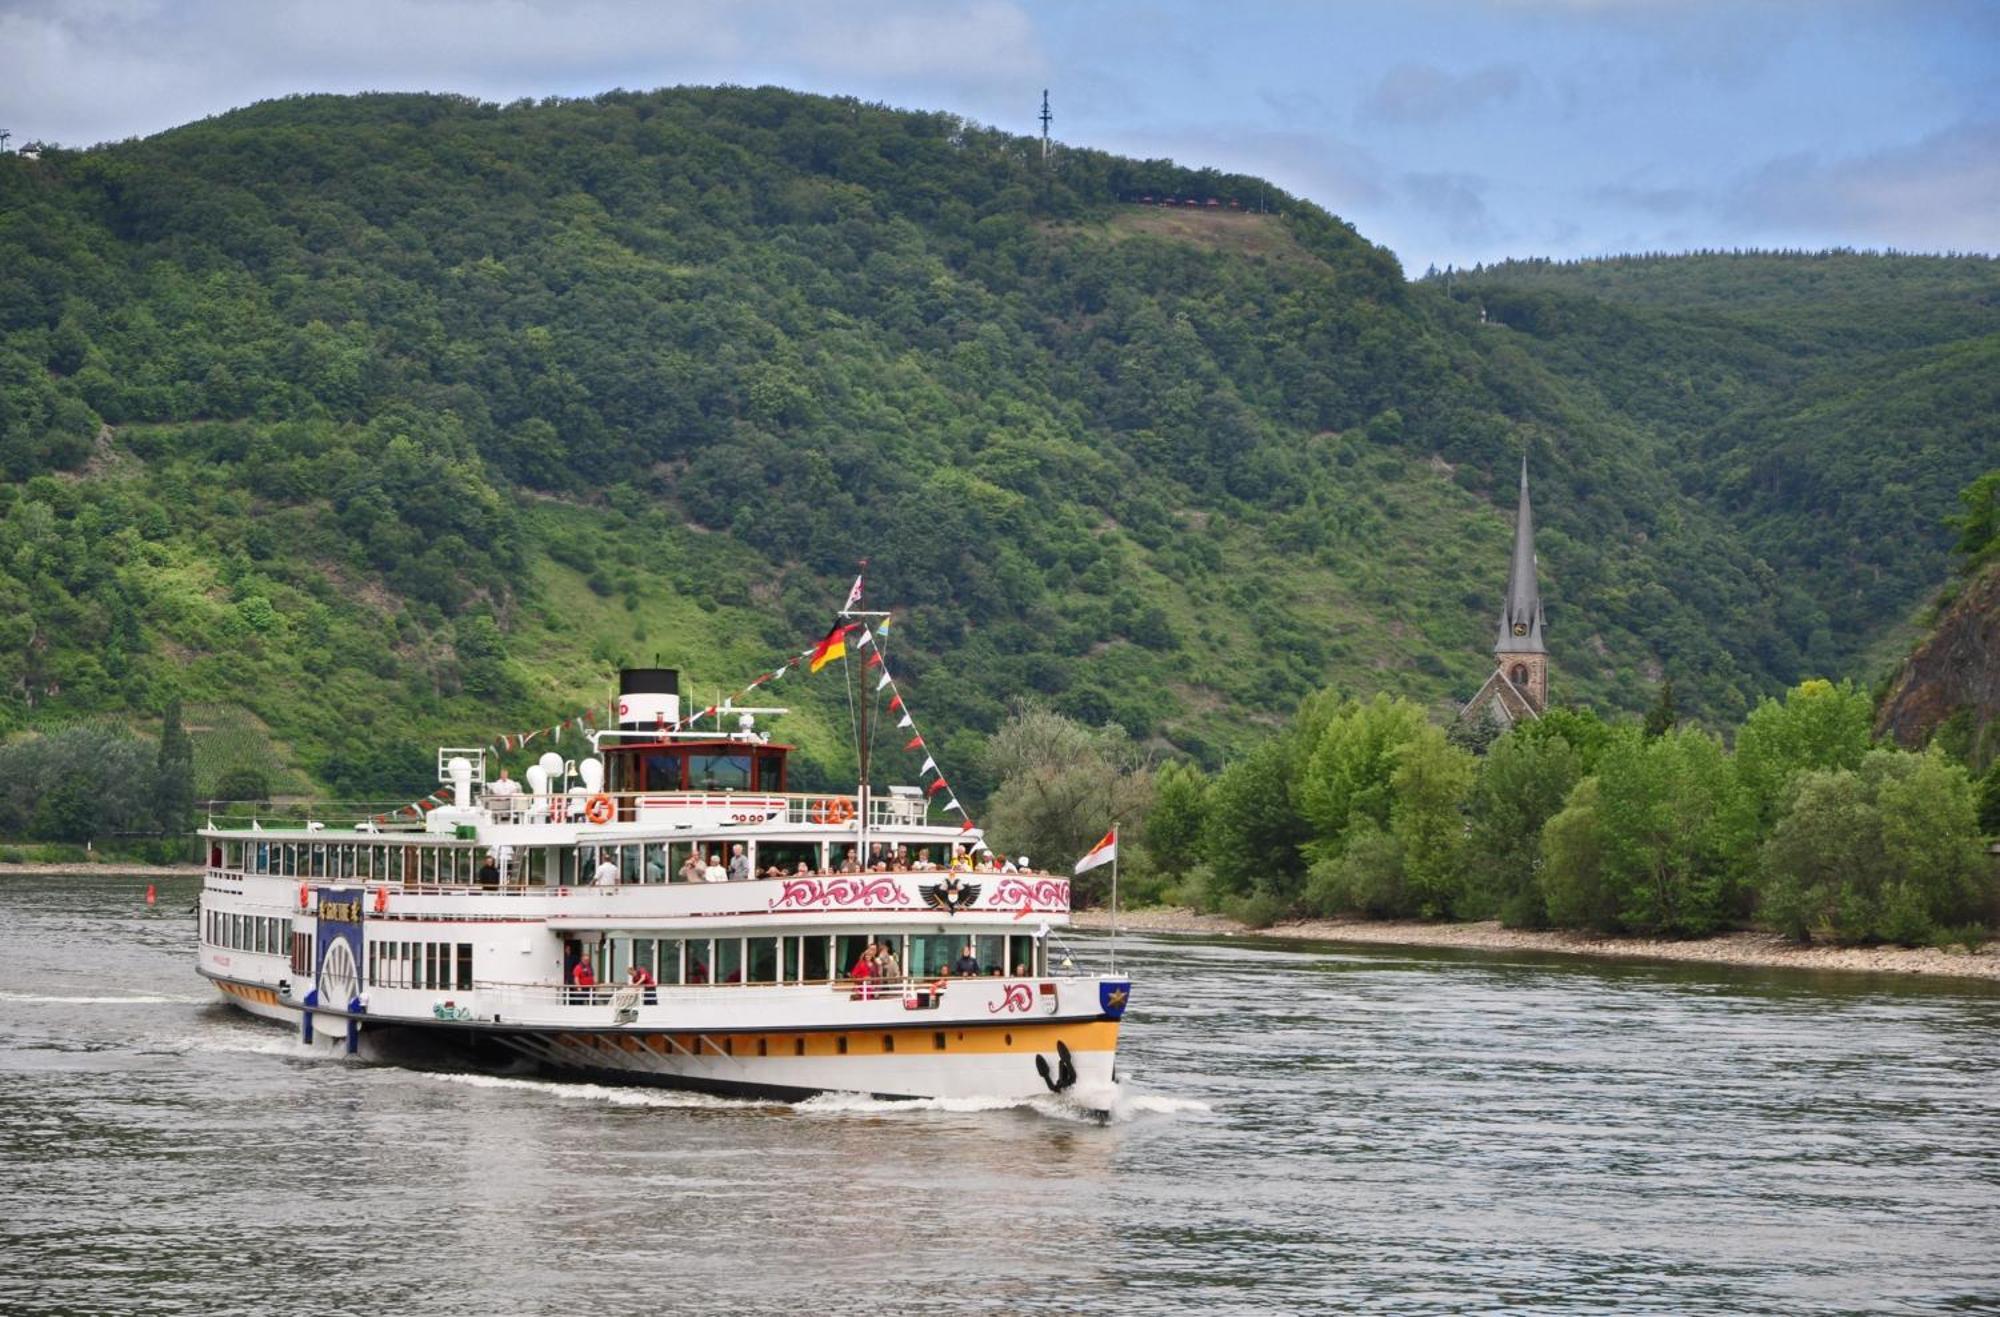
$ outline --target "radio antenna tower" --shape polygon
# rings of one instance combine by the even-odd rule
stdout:
[[[1042,125],[1042,160],[1046,162],[1050,152],[1050,138],[1049,134],[1052,117],[1049,106],[1049,92],[1045,88],[1042,93],[1042,104],[1039,118]]]

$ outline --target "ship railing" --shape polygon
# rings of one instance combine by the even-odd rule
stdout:
[[[578,791],[544,794],[483,792],[477,801],[497,823],[568,823],[670,821],[677,812],[705,822],[720,820],[742,825],[761,824],[813,825],[849,829],[855,824],[859,798],[853,794],[667,788],[599,794],[610,803],[610,814],[603,818],[604,805],[597,806],[600,817],[592,818],[592,797]],[[923,826],[927,821],[928,801],[918,794],[891,794],[870,797],[869,826]]]
[[[473,801],[496,823],[566,823],[586,826],[598,822],[670,822],[678,812],[703,825],[721,822],[739,825],[778,824],[852,830],[859,801],[855,794],[665,789],[601,794],[610,802],[610,814],[592,818],[592,797],[580,791],[540,794],[481,791]],[[210,800],[197,803],[202,813],[218,828],[403,833],[424,832],[427,810],[414,808],[408,801],[306,799],[277,797],[260,800]],[[929,821],[928,800],[908,789],[907,793],[871,796],[868,821],[871,828],[924,826]]]
[[[650,987],[622,982],[584,986],[536,982],[478,981],[474,988],[484,1009],[527,1006],[548,1007],[571,1006],[648,1005],[673,1000],[684,1002],[701,999],[716,991],[753,993],[765,1000],[821,1001],[830,996],[852,1000],[908,1001],[914,998],[933,1004],[949,997],[953,984],[966,984],[965,991],[988,982],[1036,982],[1040,976],[989,975],[985,976],[908,976],[898,979],[788,981],[661,983]]]

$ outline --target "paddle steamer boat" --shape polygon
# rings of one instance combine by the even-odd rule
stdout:
[[[1127,978],[1078,972],[1055,932],[1068,922],[1070,881],[1044,871],[950,867],[979,836],[960,818],[932,819],[935,791],[903,786],[841,794],[788,790],[788,754],[754,719],[784,710],[714,707],[683,721],[673,670],[622,672],[615,725],[591,733],[579,760],[545,753],[514,790],[483,749],[439,749],[437,763],[446,801],[413,820],[210,821],[200,919],[199,970],[230,1003],[322,1042],[413,1062],[791,1100],[835,1090],[891,1097],[1026,1097],[1058,1090],[1095,1107],[1108,1104]],[[894,978],[854,979],[849,972],[870,942],[886,944],[901,970]],[[755,876],[736,881],[687,881],[712,855]]]

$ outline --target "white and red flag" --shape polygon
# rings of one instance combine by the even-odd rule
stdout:
[[[845,610],[850,610],[855,608],[861,600],[863,589],[863,574],[857,574],[843,608]]]
[[[1115,861],[1117,852],[1117,830],[1116,825],[1094,846],[1075,862],[1074,873],[1079,875],[1093,868]]]

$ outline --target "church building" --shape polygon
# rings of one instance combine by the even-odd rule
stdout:
[[[1547,709],[1548,657],[1544,641],[1544,619],[1539,587],[1525,455],[1522,462],[1517,520],[1507,593],[1500,617],[1494,653],[1496,669],[1461,711],[1460,718],[1468,722],[1482,713],[1505,727],[1537,718]]]

